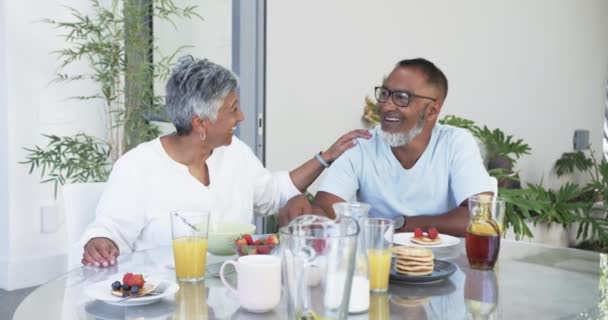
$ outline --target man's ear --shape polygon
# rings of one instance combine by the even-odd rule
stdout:
[[[426,116],[429,121],[435,122],[439,115],[441,109],[442,103],[441,101],[435,101],[428,105],[427,110],[427,114]]]

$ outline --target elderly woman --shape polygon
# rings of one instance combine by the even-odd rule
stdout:
[[[318,176],[325,166],[354,144],[357,137],[370,137],[366,130],[355,130],[343,136],[326,151],[290,172],[279,172],[272,174],[263,167],[250,148],[233,135],[237,124],[244,119],[236,92],[238,85],[237,77],[230,71],[207,60],[200,60],[187,56],[180,59],[166,85],[166,109],[176,129],[175,133],[144,143],[122,156],[115,164],[97,209],[95,221],[88,227],[83,236],[84,251],[82,263],[105,267],[114,264],[119,253],[125,253],[171,243],[169,211],[179,209],[211,211],[211,222],[252,222],[253,213],[263,215],[273,214],[293,196],[305,190]],[[298,214],[290,212],[280,219],[285,222]]]

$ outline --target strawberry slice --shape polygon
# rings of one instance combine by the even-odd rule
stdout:
[[[438,233],[439,234],[437,229],[433,227],[432,227],[427,230],[428,237],[432,240],[436,239],[438,237]]]
[[[414,238],[422,238],[424,236],[423,232],[421,228],[415,228],[414,231]]]
[[[266,240],[265,240],[264,244],[269,245],[275,245],[279,243],[278,236],[275,234],[270,234]]]
[[[253,245],[254,243],[254,241],[251,235],[250,234],[247,234],[243,235],[243,237],[246,241],[248,245]]]
[[[235,239],[235,244],[238,246],[243,245],[247,245],[247,241],[242,237],[241,237],[236,240]]]
[[[264,242],[260,239],[254,241],[254,245],[260,245]]]
[[[257,248],[257,253],[260,254],[269,254],[271,250],[271,246],[267,245],[262,245]]]
[[[326,246],[326,242],[325,239],[315,239],[313,240],[312,241],[312,246],[315,250],[316,252],[320,254],[321,253],[325,250]]]

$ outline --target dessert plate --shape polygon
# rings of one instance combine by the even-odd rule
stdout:
[[[111,305],[124,306],[136,306],[150,304],[158,301],[165,297],[172,297],[179,289],[179,285],[173,281],[162,279],[152,279],[145,281],[153,284],[157,284],[164,281],[169,283],[168,287],[162,294],[156,295],[148,295],[139,297],[135,297],[124,300],[124,298],[112,295],[111,290],[111,284],[116,280],[114,279],[97,282],[88,286],[85,290],[85,294],[90,298],[104,302]]]
[[[416,243],[411,241],[414,235],[413,232],[406,232],[394,234],[393,239],[393,243],[400,245],[405,245],[421,247],[430,248],[434,248],[449,247],[454,246],[460,243],[460,239],[459,238],[444,234],[440,234],[439,237],[441,239],[441,243],[432,245],[424,245]]]

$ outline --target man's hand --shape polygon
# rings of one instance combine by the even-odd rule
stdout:
[[[330,163],[337,159],[343,152],[357,144],[355,138],[363,138],[367,139],[371,138],[371,134],[368,130],[364,129],[356,129],[358,130],[353,130],[342,136],[332,145],[326,151],[322,152],[321,156],[326,162]]]
[[[299,195],[295,196],[288,201],[284,207],[280,208],[278,216],[278,222],[280,227],[287,225],[289,222],[299,216],[312,213],[312,207],[308,199],[305,195]]]
[[[84,265],[93,265],[97,267],[107,267],[116,264],[116,258],[119,254],[119,251],[113,241],[107,238],[103,237],[97,237],[89,240],[84,248],[83,258],[81,262]]]

